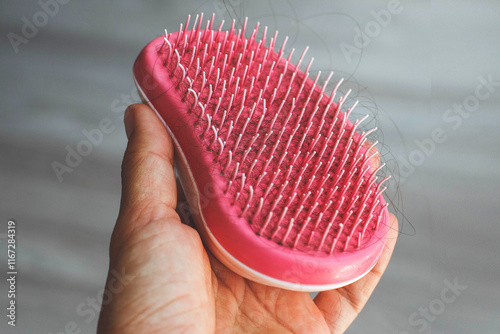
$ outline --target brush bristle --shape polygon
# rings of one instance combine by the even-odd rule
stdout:
[[[234,20],[229,32],[222,31],[222,24],[216,31],[212,30],[214,16],[201,28],[203,16],[196,18],[192,30],[188,30],[190,17],[180,32],[165,35],[165,42],[158,51],[164,62],[164,66],[191,114],[196,116],[192,127],[213,159],[215,168],[207,168],[207,172],[216,172],[227,182],[224,191],[226,201],[240,209],[240,216],[246,219],[255,233],[280,245],[303,251],[312,251],[330,254],[353,250],[367,245],[378,228],[385,205],[380,199],[384,190],[381,182],[377,184],[376,170],[370,165],[371,151],[365,139],[371,131],[359,133],[355,130],[364,119],[352,123],[347,119],[355,104],[344,113],[341,108],[349,93],[334,102],[339,83],[328,96],[325,91],[331,74],[321,87],[318,83],[320,73],[311,80],[308,72],[313,60],[301,71],[307,47],[296,65],[291,63],[292,51],[286,58],[284,54],[286,38],[278,52],[274,50],[278,32],[268,42],[266,27],[261,37],[257,40],[258,24],[249,37],[245,39],[246,19],[242,29],[236,32]]]

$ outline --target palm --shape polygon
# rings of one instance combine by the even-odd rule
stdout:
[[[232,272],[211,256],[211,262],[214,269],[213,282],[215,294],[216,316],[217,332],[231,332],[240,333],[244,332],[269,333],[284,333],[289,331],[295,333],[329,333],[324,317],[312,300],[308,293],[289,291],[256,283],[243,278]]]

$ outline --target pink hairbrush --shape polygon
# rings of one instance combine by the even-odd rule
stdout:
[[[258,24],[249,38],[244,38],[246,22],[236,34],[234,20],[229,32],[212,29],[214,17],[202,28],[202,16],[197,16],[192,29],[188,30],[190,17],[180,31],[156,38],[143,49],[134,65],[135,82],[142,97],[159,115],[173,139],[176,152],[176,168],[190,205],[196,226],[204,242],[219,260],[236,273],[257,282],[290,290],[317,291],[332,289],[354,282],[373,268],[382,253],[389,228],[387,205],[382,194],[385,189],[381,185],[387,178],[378,183],[376,175],[382,166],[376,169],[370,164],[372,145],[368,146],[366,139],[371,131],[359,133],[355,130],[365,118],[351,123],[348,117],[355,105],[344,113],[340,109],[347,96],[334,100],[339,83],[329,97],[324,91],[332,74],[321,87],[317,85],[319,73],[314,80],[308,77],[311,61],[304,71],[300,70],[305,51],[296,65],[291,63],[292,51],[288,57],[283,56],[286,38],[278,52],[274,51],[277,33],[267,42],[265,28],[261,40],[257,39]]]

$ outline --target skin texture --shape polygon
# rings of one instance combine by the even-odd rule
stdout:
[[[232,272],[223,265],[205,248],[198,234],[192,227],[182,224],[176,211],[177,195],[173,166],[173,154],[172,141],[162,123],[148,106],[141,104],[129,106],[125,115],[125,127],[129,140],[122,164],[122,195],[120,211],[111,239],[110,250],[110,270],[106,284],[106,292],[98,325],[98,334],[159,333],[343,333],[359,313],[367,301],[388,265],[398,234],[398,225],[394,215],[390,217],[391,228],[384,252],[377,265],[361,280],[342,288],[319,293],[313,300],[308,293],[289,291],[252,282]],[[378,165],[378,155],[372,161],[373,165]]]

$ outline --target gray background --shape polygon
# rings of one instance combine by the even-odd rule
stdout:
[[[248,15],[251,26],[258,20],[272,31],[279,29],[281,38],[290,35],[289,47],[301,48],[310,44],[309,56],[315,56],[314,70],[335,70],[334,79],[346,78],[360,104],[358,114],[371,113],[379,127],[380,148],[395,178],[388,195],[394,202],[402,230],[391,264],[368,304],[348,331],[354,333],[498,333],[500,326],[499,190],[500,182],[499,164],[500,87],[473,109],[468,117],[451,122],[444,119],[452,105],[471,102],[482,77],[500,81],[500,23],[500,1],[401,1],[400,11],[384,26],[376,22],[372,12],[387,9],[389,1],[226,1],[228,12],[219,0],[199,1],[127,1],[72,1],[59,7],[59,11],[15,52],[7,37],[9,31],[21,35],[24,17],[31,21],[42,8],[34,1],[2,1],[0,13],[1,44],[0,83],[0,233],[5,233],[7,220],[13,218],[17,221],[18,265],[18,327],[14,330],[6,325],[5,311],[0,311],[0,333],[59,333],[70,320],[76,322],[83,333],[94,333],[97,319],[77,315],[78,304],[96,296],[104,283],[108,261],[108,242],[118,209],[120,186],[120,164],[126,141],[121,119],[128,97],[134,90],[131,72],[133,61],[142,47],[166,28],[173,32],[188,14],[216,12],[217,21],[239,19]],[[85,138],[81,131],[95,129],[107,117],[115,127],[71,173],[65,173],[59,181],[51,165],[55,161],[63,163],[69,147],[74,148]],[[361,54],[354,52],[347,58],[341,46],[355,45],[356,26],[370,33]],[[435,129],[442,129],[447,138],[425,155],[415,141],[428,141]],[[451,304],[440,302],[446,280],[466,286]],[[430,306],[437,312],[424,325],[411,322],[412,314]],[[5,239],[0,239],[1,272],[5,272],[6,252]],[[6,283],[0,283],[1,308],[6,307]],[[413,161],[415,171],[408,173],[402,160]]]

